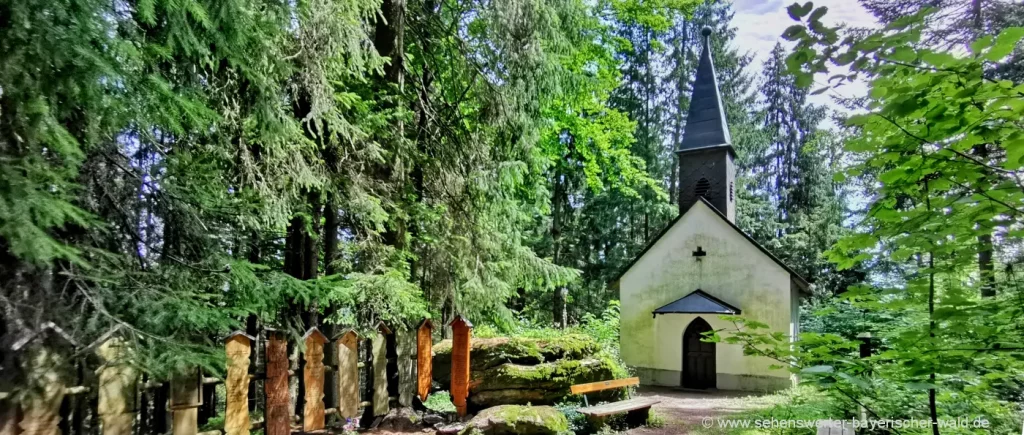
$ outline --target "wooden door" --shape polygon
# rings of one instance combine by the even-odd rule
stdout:
[[[712,330],[709,324],[701,318],[698,317],[690,323],[683,335],[683,367],[681,385],[686,388],[706,389],[716,387],[715,344],[701,341],[703,333]]]

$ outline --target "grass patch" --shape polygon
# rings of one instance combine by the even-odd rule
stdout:
[[[645,425],[652,428],[661,428],[665,426],[665,421],[664,417],[657,413],[655,410],[651,409],[648,414],[648,418]]]

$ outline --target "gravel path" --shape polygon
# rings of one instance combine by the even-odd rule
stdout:
[[[704,433],[715,432],[703,430],[702,420],[706,417],[725,417],[729,415],[769,407],[780,399],[776,395],[742,392],[700,392],[654,387],[642,387],[636,396],[659,398],[661,402],[653,407],[654,412],[664,420],[664,425],[660,428],[640,427],[625,432],[630,435],[656,435],[685,434],[697,431]]]

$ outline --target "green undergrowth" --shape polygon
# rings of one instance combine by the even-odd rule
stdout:
[[[619,322],[620,314],[618,301],[612,301],[607,309],[599,316],[588,314],[583,316],[581,323],[565,329],[560,329],[534,324],[524,321],[503,328],[499,328],[485,324],[474,329],[474,338],[492,338],[511,337],[508,344],[510,354],[527,354],[538,357],[544,361],[551,361],[552,357],[563,358],[567,356],[576,359],[580,356],[590,355],[615,368],[615,378],[625,378],[633,375],[622,361],[619,352]]]
[[[506,325],[500,328],[489,324],[483,324],[474,329],[473,334],[475,338],[485,338],[508,337],[547,340],[557,343],[568,338],[572,335],[580,335],[589,337],[603,349],[617,354],[619,346],[619,322],[620,314],[618,301],[612,301],[604,312],[599,316],[588,313],[583,316],[580,323],[565,329],[559,329],[544,325],[537,324],[524,320],[510,325]]]
[[[423,404],[429,410],[442,414],[455,413],[456,409],[451,399],[450,393],[447,391],[439,391],[429,395],[427,399]]]

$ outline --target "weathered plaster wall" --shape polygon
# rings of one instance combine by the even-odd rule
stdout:
[[[789,334],[795,327],[793,312],[795,303],[789,273],[732,228],[704,203],[698,202],[683,216],[620,278],[619,285],[621,302],[621,353],[626,364],[660,375],[648,376],[647,383],[679,385],[678,373],[682,370],[682,336],[686,326],[697,316],[688,314],[666,314],[653,319],[652,311],[697,289],[701,289],[742,310],[743,316],[768,324],[771,329]],[[716,366],[720,389],[765,389],[765,383],[788,383],[789,375],[787,371],[770,369],[771,361],[765,358],[743,356],[741,346],[718,343],[716,347]],[[715,329],[732,327],[714,315],[701,315]],[[707,252],[706,256],[696,258],[691,254],[699,247]],[[750,377],[748,382],[743,382],[744,377]]]

